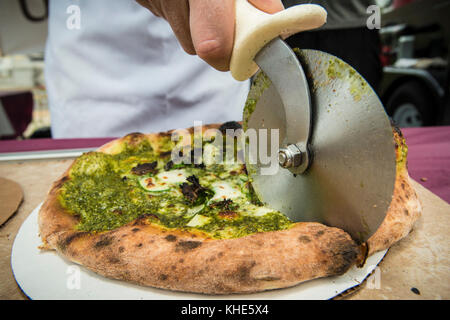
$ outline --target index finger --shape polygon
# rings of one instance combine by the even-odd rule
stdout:
[[[234,0],[189,0],[190,12],[190,25],[192,41],[197,55],[219,71],[229,71],[229,64],[233,46],[234,36],[235,14],[235,4]]]

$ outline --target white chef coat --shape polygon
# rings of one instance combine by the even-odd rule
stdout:
[[[194,126],[196,119],[206,124],[242,119],[242,113],[250,82],[236,82],[230,74],[217,71],[196,56],[190,56],[183,51],[167,22],[131,0],[59,0],[50,2],[49,15],[49,31],[46,48],[45,65],[46,83],[51,114],[52,134],[54,138],[79,137],[109,137],[120,136],[132,132],[155,132]],[[80,8],[80,29],[67,28],[67,21],[71,15],[65,11],[71,4]]]

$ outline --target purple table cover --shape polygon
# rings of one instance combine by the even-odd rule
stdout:
[[[402,130],[409,148],[408,161],[409,172],[412,178],[443,199],[450,203],[450,126],[444,126],[440,127],[406,128]],[[6,140],[0,141],[0,153],[52,150],[87,148],[96,148],[115,138],[109,138],[75,139],[51,139],[15,140]]]

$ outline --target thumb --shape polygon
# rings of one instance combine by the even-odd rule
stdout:
[[[281,1],[282,0],[248,0],[251,4],[260,10],[271,14],[278,12],[284,9],[284,7]]]
[[[234,39],[235,11],[234,0],[189,0],[190,12],[190,28],[193,45],[198,56],[218,70],[223,71],[229,70],[229,65]],[[274,13],[284,9],[281,0],[249,0],[249,2],[259,9],[268,13]]]

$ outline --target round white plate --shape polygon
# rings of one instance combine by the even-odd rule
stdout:
[[[208,299],[238,299],[242,300],[253,299],[278,299],[289,300],[312,299],[330,299],[352,287],[359,285],[376,267],[386,254],[387,250],[375,254],[369,257],[364,267],[360,268],[352,267],[345,275],[312,280],[290,288],[275,290],[252,294],[220,295],[216,296],[188,293],[183,293],[134,285],[121,281],[109,279],[96,274],[62,257],[54,251],[42,251],[37,248],[42,243],[38,234],[37,218],[40,206],[38,206],[23,223],[14,241],[11,257],[11,263],[14,276],[22,291],[31,299],[133,299],[156,299],[160,300],[181,299],[185,300]]]

